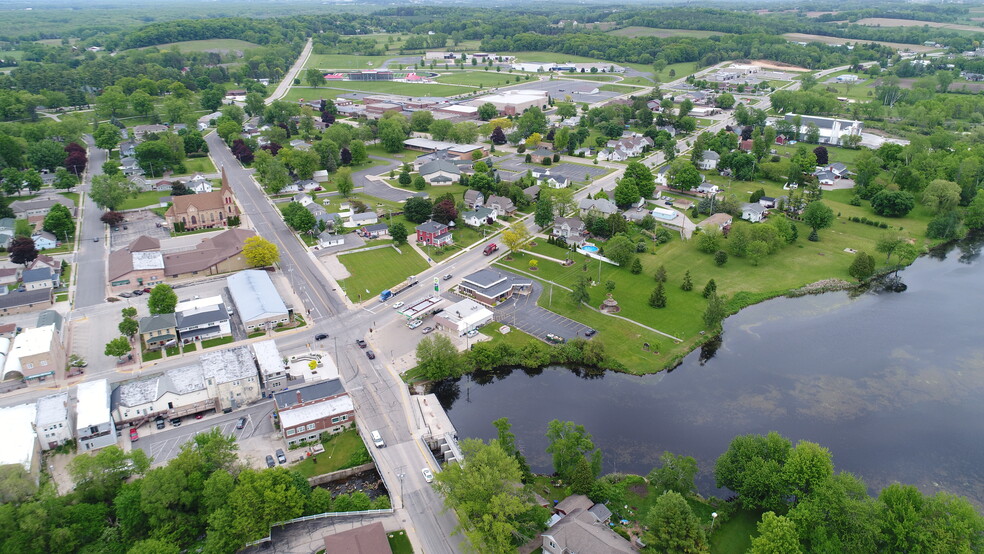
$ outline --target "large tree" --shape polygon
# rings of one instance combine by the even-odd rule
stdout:
[[[122,175],[96,175],[92,177],[92,184],[90,188],[89,194],[92,199],[97,205],[110,211],[114,211],[121,207],[127,198],[135,198],[139,190],[136,184],[129,181]]]
[[[792,450],[790,441],[775,432],[771,432],[766,436],[750,434],[735,437],[731,442],[727,451],[717,459],[714,470],[716,486],[729,488],[738,494],[741,505],[750,509],[783,509],[790,494],[788,483],[783,474],[783,468]]]
[[[943,212],[954,209],[960,201],[961,195],[961,188],[957,183],[941,179],[937,179],[932,181],[927,185],[922,194],[922,201],[934,214]]]
[[[433,210],[433,204],[429,199],[414,196],[407,200],[404,205],[404,214],[409,221],[413,223],[422,223],[430,218]]]
[[[515,221],[502,235],[502,241],[512,254],[518,251],[530,238],[530,233],[524,221]]]
[[[132,351],[132,347],[127,337],[121,336],[111,340],[105,345],[104,354],[107,356],[115,357],[121,359]]]
[[[762,519],[758,524],[758,536],[753,538],[751,548],[748,552],[752,554],[799,554],[803,551],[800,546],[797,530],[795,524],[784,516],[777,516],[774,512],[770,511],[763,514]]]
[[[404,142],[407,137],[407,133],[400,119],[396,118],[380,119],[378,126],[378,134],[380,142],[388,153],[397,153],[403,151],[404,147]]]
[[[53,171],[64,162],[65,155],[63,147],[58,143],[52,140],[44,140],[33,143],[29,146],[27,152],[27,157],[28,161],[33,168],[37,170],[44,170]]]
[[[243,254],[249,264],[253,267],[264,267],[273,265],[279,261],[279,251],[276,245],[260,236],[254,236],[246,239],[243,248]]]
[[[585,429],[583,425],[579,425],[569,421],[561,421],[555,419],[548,424],[547,437],[549,443],[546,450],[551,455],[555,472],[564,480],[570,480],[579,459],[588,457],[595,479],[601,472],[602,452],[596,449],[591,436]]]
[[[420,341],[416,348],[416,357],[418,369],[425,378],[434,381],[456,376],[461,372],[461,359],[456,348],[448,337],[443,334],[433,334]]]
[[[709,547],[703,528],[684,497],[674,491],[667,491],[660,496],[646,514],[644,520],[648,531],[644,536],[644,541],[648,549],[658,552],[688,554],[709,553]]]
[[[874,213],[887,217],[903,217],[909,213],[915,206],[915,200],[912,194],[908,192],[888,189],[879,192],[871,198],[871,205]]]
[[[151,291],[148,298],[148,307],[151,314],[165,314],[174,313],[178,298],[170,285],[163,283],[159,283]]]
[[[666,490],[673,491],[685,495],[693,494],[696,490],[695,480],[698,470],[697,462],[693,457],[678,455],[668,452],[664,452],[660,457],[660,465],[651,470],[647,477],[649,482]]]
[[[815,231],[829,227],[832,225],[835,217],[832,209],[826,205],[819,201],[815,201],[808,204],[804,210],[802,216],[803,222],[805,223]]]
[[[75,232],[75,220],[67,207],[61,204],[55,204],[46,215],[43,222],[43,230],[47,231],[55,235],[58,240],[66,242],[74,236]]]
[[[36,259],[38,255],[38,251],[32,238],[28,236],[16,236],[9,242],[8,251],[10,256],[11,263],[27,265]]]

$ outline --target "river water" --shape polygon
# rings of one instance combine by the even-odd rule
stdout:
[[[845,292],[772,300],[746,309],[727,319],[717,352],[694,351],[675,370],[642,377],[615,373],[590,374],[555,366],[532,372],[518,370],[442,382],[436,389],[461,437],[494,438],[493,419],[509,417],[520,446],[536,472],[551,472],[544,436],[548,420],[571,420],[584,425],[604,453],[604,470],[647,474],[663,450],[695,457],[699,464],[698,487],[703,494],[728,494],[714,488],[713,464],[735,435],[776,430],[793,441],[815,441],[832,450],[835,468],[861,475],[874,493],[893,482],[912,483],[927,493],[944,490],[968,497],[979,506],[984,505],[984,323],[984,264],[979,255],[984,238],[978,236],[931,256],[923,256],[901,274],[908,288],[905,292],[868,292],[852,298]]]

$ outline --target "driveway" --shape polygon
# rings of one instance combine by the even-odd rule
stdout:
[[[414,194],[413,192],[394,188],[383,182],[367,178],[368,175],[381,175],[388,174],[390,170],[394,170],[400,167],[401,163],[392,159],[375,156],[370,156],[371,158],[387,162],[385,165],[375,166],[353,173],[353,181],[356,188],[361,187],[363,193],[367,195],[386,200],[396,202],[402,202]]]
[[[543,286],[540,282],[531,279],[533,283],[532,292],[528,295],[517,295],[496,307],[492,308],[497,322],[511,325],[541,340],[545,340],[547,334],[551,333],[569,340],[580,337],[584,339],[586,331],[592,328],[583,324],[550,311],[537,305],[537,300],[544,291]],[[555,287],[553,294],[558,295],[569,294],[566,290]]]

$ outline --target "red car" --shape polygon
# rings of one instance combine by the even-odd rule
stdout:
[[[136,442],[139,438],[138,433],[136,428],[130,428],[129,435],[131,442]]]

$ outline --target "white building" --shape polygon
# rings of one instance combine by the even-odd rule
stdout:
[[[34,425],[36,418],[36,404],[30,403],[0,409],[0,442],[3,446],[0,450],[0,466],[17,464],[22,466],[37,482],[41,456],[37,438],[34,429]]]
[[[117,438],[115,426],[111,411],[110,386],[106,379],[80,383],[77,388],[77,411],[76,434],[79,451],[87,452],[117,443]]]
[[[259,370],[263,385],[267,392],[275,392],[286,387],[288,376],[283,357],[280,353],[274,340],[267,340],[252,344],[257,365]]]
[[[434,321],[455,336],[461,336],[490,322],[493,318],[493,312],[474,300],[464,299],[450,306],[440,313],[434,316]]]
[[[73,415],[69,407],[69,398],[68,391],[47,396],[38,399],[36,404],[37,408],[37,415],[35,423],[35,428],[40,445],[43,450],[53,449],[72,439],[74,427]]]
[[[227,284],[231,297],[242,322],[247,331],[274,326],[279,323],[288,323],[290,315],[288,310],[267,272],[260,270],[244,270],[227,278]]]
[[[180,339],[185,343],[217,337],[225,336],[231,334],[229,311],[223,302],[221,296],[215,296],[181,302],[176,305],[175,312],[176,331]]]
[[[819,132],[819,142],[824,144],[839,145],[844,137],[851,136],[860,136],[864,125],[862,121],[792,114],[785,114],[785,120],[795,125],[795,118],[800,118],[800,127],[799,132],[801,136],[805,136],[809,133],[811,125],[816,126]]]

